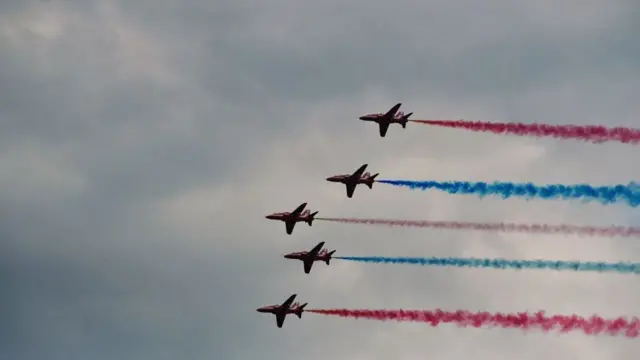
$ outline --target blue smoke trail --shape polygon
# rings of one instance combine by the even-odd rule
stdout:
[[[505,269],[509,268],[516,269],[551,269],[560,271],[567,270],[580,271],[610,272],[640,274],[640,263],[627,263],[621,262],[615,263],[593,262],[569,261],[533,260],[515,260],[499,259],[462,258],[448,257],[444,258],[428,257],[421,258],[399,257],[394,258],[390,257],[356,257],[345,256],[333,258],[338,259],[363,262],[378,263],[408,264],[428,266],[483,268]]]
[[[558,184],[539,186],[529,183],[495,182],[490,184],[485,182],[473,182],[451,181],[447,182],[427,181],[392,180],[379,180],[376,182],[390,184],[396,186],[403,186],[415,189],[427,190],[432,188],[454,194],[475,194],[482,198],[487,195],[499,195],[504,199],[514,196],[524,197],[528,199],[536,198],[551,199],[571,199],[596,200],[604,204],[609,204],[622,201],[633,207],[640,205],[640,186],[632,181],[629,185],[599,186],[595,187],[587,184],[567,185]]]

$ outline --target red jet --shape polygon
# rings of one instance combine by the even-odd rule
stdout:
[[[285,258],[290,259],[295,259],[303,261],[304,273],[309,274],[313,264],[316,261],[323,261],[329,266],[331,257],[335,252],[335,250],[329,252],[325,249],[321,250],[325,242],[321,242],[312,249],[313,250],[308,251],[304,251],[291,253],[284,256]]]
[[[266,216],[267,219],[275,220],[279,220],[285,222],[287,234],[291,234],[297,222],[306,222],[311,227],[315,216],[318,212],[311,213],[310,210],[305,210],[303,213],[302,210],[306,207],[307,203],[304,203],[299,206],[292,212],[282,212],[276,213]]]
[[[380,113],[368,114],[360,117],[359,119],[365,121],[372,121],[378,123],[379,127],[380,136],[385,137],[390,124],[395,123],[401,124],[403,128],[406,128],[406,125],[409,120],[409,118],[413,113],[406,114],[406,115],[402,112],[397,112],[401,105],[400,102],[393,107],[386,113]]]
[[[358,184],[366,184],[371,190],[375,179],[379,174],[372,175],[368,172],[363,174],[364,171],[369,164],[364,164],[359,168],[352,174],[335,175],[327,178],[326,180],[330,182],[342,183],[346,185],[346,192],[348,198],[352,198],[355,189]]]
[[[297,295],[293,293],[286,301],[280,305],[275,305],[265,306],[257,309],[258,312],[263,313],[273,313],[276,317],[277,325],[278,329],[282,327],[285,319],[288,314],[294,314],[301,319],[303,310],[308,303],[301,305],[298,303],[293,303],[293,301]]]

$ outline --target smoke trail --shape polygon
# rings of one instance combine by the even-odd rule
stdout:
[[[409,120],[418,123],[453,128],[461,128],[472,131],[491,132],[498,134],[512,134],[522,136],[549,137],[567,139],[578,139],[589,142],[596,143],[601,143],[609,141],[618,141],[623,143],[636,144],[640,141],[640,130],[622,127],[608,128],[601,126],[552,125],[548,124],[499,123],[491,122],[456,120]]]
[[[623,335],[627,337],[637,337],[640,332],[640,319],[633,317],[629,320],[623,317],[612,319],[606,319],[596,315],[586,318],[576,315],[558,315],[546,316],[544,311],[540,311],[533,314],[527,312],[513,313],[500,313],[478,312],[474,313],[466,310],[448,311],[439,309],[429,310],[372,310],[360,309],[356,310],[344,309],[312,309],[306,311],[319,314],[345,317],[371,319],[384,321],[389,320],[404,322],[422,322],[427,323],[434,327],[442,323],[455,323],[460,327],[472,326],[477,328],[491,326],[499,326],[505,328],[519,328],[524,330],[535,329],[540,329],[546,332],[553,330],[558,330],[564,333],[581,329],[585,334],[594,335],[605,333],[611,335]]]
[[[640,236],[640,228],[634,227],[613,226],[603,227],[579,226],[575,225],[527,224],[505,223],[481,223],[449,221],[409,220],[383,219],[345,218],[318,218],[315,220],[334,222],[355,224],[378,225],[427,228],[459,230],[475,230],[509,232],[526,233],[556,234],[615,237],[616,236],[625,237]]]
[[[537,260],[518,260],[479,258],[464,258],[446,257],[442,258],[432,257],[379,257],[375,256],[367,257],[359,257],[344,256],[333,258],[337,259],[373,263],[409,264],[426,266],[483,268],[506,269],[550,269],[559,271],[570,270],[581,272],[591,271],[592,272],[615,272],[623,274],[640,274],[640,264],[620,262],[615,263],[595,262],[567,261]]]
[[[585,201],[596,200],[604,204],[609,204],[623,201],[634,208],[640,204],[640,192],[637,184],[632,182],[627,185],[603,186],[595,187],[587,184],[569,185],[556,184],[540,186],[530,183],[495,182],[491,183],[483,182],[475,182],[451,181],[447,182],[427,181],[393,180],[379,180],[376,182],[424,190],[435,189],[447,192],[451,194],[475,194],[482,198],[488,195],[498,195],[504,199],[514,196],[524,197],[528,199],[536,198],[549,199],[581,199]]]

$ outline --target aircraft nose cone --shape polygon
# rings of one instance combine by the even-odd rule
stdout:
[[[360,116],[359,119],[362,120],[366,120],[366,116]]]

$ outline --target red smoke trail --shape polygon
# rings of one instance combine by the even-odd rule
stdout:
[[[629,320],[623,317],[612,319],[605,319],[597,315],[587,318],[576,315],[567,316],[563,315],[546,316],[543,311],[532,314],[526,312],[516,313],[498,313],[480,312],[474,313],[464,310],[459,310],[452,312],[439,309],[431,310],[363,310],[335,309],[324,310],[320,309],[307,310],[307,312],[344,317],[371,319],[384,321],[388,320],[401,321],[422,322],[427,323],[434,327],[442,323],[455,323],[461,327],[471,326],[475,327],[498,326],[505,328],[519,328],[524,330],[533,329],[541,329],[545,332],[556,330],[563,332],[569,332],[575,330],[582,330],[585,334],[594,335],[605,333],[612,335],[623,335],[627,337],[637,337],[640,333],[640,319],[634,317]]]
[[[568,225],[532,224],[500,223],[482,223],[447,221],[409,220],[379,219],[337,218],[317,218],[316,220],[356,224],[381,225],[407,227],[413,227],[445,229],[477,230],[528,233],[559,234],[573,234],[590,236],[627,237],[640,236],[640,228],[619,226],[599,227]]]
[[[596,143],[602,143],[608,141],[618,141],[624,143],[637,144],[640,140],[640,130],[622,127],[608,128],[601,126],[554,125],[546,124],[501,123],[476,121],[454,120],[409,120],[417,123],[454,128],[461,128],[474,131],[492,132],[498,134],[504,133],[525,136],[527,135],[540,137],[545,136],[568,139],[573,138]]]

